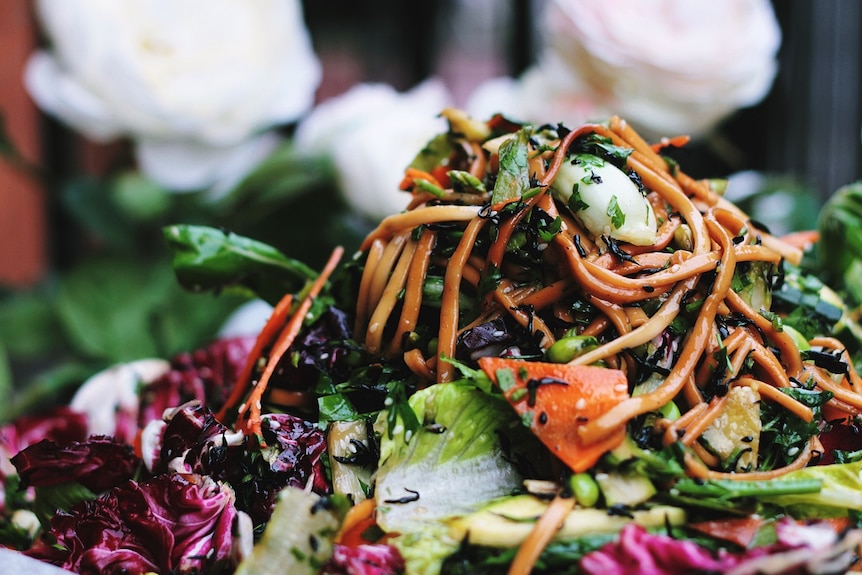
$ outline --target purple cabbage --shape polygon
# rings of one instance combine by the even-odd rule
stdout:
[[[243,456],[245,447],[245,439],[241,432],[234,432],[216,419],[210,409],[196,401],[190,401],[168,412],[160,443],[161,448],[156,464],[152,467],[155,473],[169,472],[194,473],[211,476],[217,480],[230,479],[233,470],[240,466],[240,460]]]
[[[147,573],[197,574],[235,566],[232,531],[237,516],[233,492],[229,487],[207,480],[200,484],[190,482],[178,475],[164,475],[144,483],[128,482],[115,488],[96,500],[79,503],[68,512],[58,512],[52,520],[48,534],[28,551],[27,555],[84,575],[91,574],[133,575]]]
[[[74,411],[65,405],[48,410],[42,414],[19,417],[13,422],[0,426],[0,511],[6,511],[6,478],[17,473],[14,467],[8,460],[25,448],[41,440],[46,439],[62,443],[85,440],[88,434],[87,419],[84,414]]]
[[[288,414],[267,414],[262,417],[262,432],[267,443],[276,447],[279,453],[270,463],[271,471],[285,476],[285,485],[301,488],[310,488],[313,492],[323,495],[330,492],[330,487],[326,479],[324,460],[327,448],[325,434],[316,424]]]
[[[718,559],[711,552],[692,541],[675,539],[665,535],[651,534],[638,524],[628,524],[621,532],[618,540],[584,556],[581,561],[581,568],[586,575],[683,575],[688,573],[721,572],[733,565],[732,558]]]
[[[326,448],[325,433],[315,424],[289,414],[267,414],[262,417],[262,429],[268,448],[262,452],[247,445],[247,439],[239,432],[232,431],[217,420],[209,409],[195,400],[168,412],[166,424],[161,428],[158,457],[150,467],[154,473],[180,472],[206,475],[231,484],[237,492],[237,508],[249,514],[256,526],[269,520],[273,510],[277,493],[285,486],[308,488],[321,495],[331,492],[324,466]],[[144,431],[150,433],[151,427]]]
[[[286,389],[299,390],[306,390],[316,385],[321,373],[326,374],[332,381],[345,381],[349,376],[351,368],[348,360],[351,354],[360,350],[349,343],[351,329],[345,312],[331,306],[324,311],[313,325],[303,329],[291,346],[291,353],[285,356],[275,372],[271,385]]]
[[[862,533],[856,530],[838,535],[828,524],[803,524],[784,518],[775,525],[777,541],[773,544],[734,553],[725,550],[714,553],[690,540],[678,540],[666,535],[648,533],[641,525],[630,524],[623,528],[618,539],[584,556],[580,564],[582,572],[588,575],[674,575],[697,574],[709,572],[722,573],[732,570],[741,573],[780,573],[784,575],[803,575],[811,573],[844,573],[856,558],[855,551],[862,540]]]
[[[404,572],[406,566],[403,558],[396,548],[390,545],[382,544],[366,544],[355,546],[349,546],[336,544],[330,558],[321,570],[321,575],[397,575]]]
[[[218,340],[193,352],[180,354],[171,359],[171,370],[155,381],[151,382],[142,390],[138,426],[143,429],[149,422],[161,420],[165,410],[177,407],[189,401],[196,400],[214,410],[218,410],[224,403],[237,380],[255,341],[254,337],[247,336]]]

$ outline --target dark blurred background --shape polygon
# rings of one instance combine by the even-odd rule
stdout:
[[[862,4],[856,0],[775,0],[774,7],[783,31],[779,71],[771,92],[758,106],[741,110],[723,124],[712,139],[684,151],[680,162],[693,176],[721,176],[745,170],[778,175],[810,190],[814,202],[821,202],[840,186],[858,179],[862,170],[860,74],[860,44],[862,40]],[[325,2],[304,1],[305,13],[315,48],[325,67],[318,100],[340,94],[357,82],[386,82],[404,91],[431,75],[443,76],[456,98],[463,98],[484,79],[505,74],[516,76],[535,59],[534,23],[544,0],[437,0],[410,4],[398,0],[332,0]],[[2,106],[7,130],[20,153],[58,180],[81,172],[99,174],[130,158],[123,144],[106,146],[89,143],[34,110],[20,84],[20,68],[29,51],[40,41],[28,4],[19,0],[0,0],[0,41],[2,45]],[[0,165],[0,283],[22,286],[38,280],[46,269],[69,258],[76,231],[46,196],[19,172]]]

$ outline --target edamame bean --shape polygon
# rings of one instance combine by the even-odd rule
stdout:
[[[579,356],[597,347],[598,343],[597,339],[592,336],[579,336],[575,335],[561,338],[552,344],[548,349],[546,353],[548,360],[555,363],[566,363]]]
[[[570,488],[578,504],[584,507],[593,507],[598,501],[600,492],[599,487],[595,480],[589,473],[581,472],[572,475],[569,480]]]

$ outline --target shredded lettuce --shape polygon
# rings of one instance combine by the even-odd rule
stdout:
[[[518,461],[518,454],[534,439],[518,421],[516,415],[503,400],[485,393],[474,386],[461,383],[442,383],[420,391],[411,396],[409,405],[422,425],[414,432],[408,431],[400,417],[396,419],[394,427],[387,429],[389,419],[384,412],[376,423],[381,439],[380,458],[375,495],[378,507],[378,523],[384,531],[401,533],[391,542],[405,553],[409,573],[438,573],[443,560],[456,549],[458,542],[445,539],[444,520],[472,512],[491,500],[511,492],[521,486],[522,475],[513,462]]]

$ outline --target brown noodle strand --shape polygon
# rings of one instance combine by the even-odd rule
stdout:
[[[459,298],[462,270],[479,233],[488,220],[480,218],[474,218],[467,226],[446,270],[443,293],[441,300],[440,322],[438,346],[437,382],[448,382],[454,377],[454,367],[443,358],[454,357],[459,319]]]
[[[365,325],[369,312],[369,291],[372,278],[383,254],[384,250],[384,245],[382,240],[376,239],[371,244],[368,249],[358,292],[356,314],[354,325],[354,333],[359,333],[364,331]]]
[[[390,347],[390,353],[395,353],[401,349],[405,334],[414,331],[416,328],[422,302],[423,288],[425,281],[432,251],[436,241],[436,232],[426,228],[419,239],[408,271],[402,309],[400,319]]]
[[[800,451],[796,459],[786,466],[766,471],[752,471],[743,473],[727,472],[720,472],[709,469],[704,463],[696,459],[688,452],[683,456],[687,472],[692,477],[703,479],[727,479],[753,481],[767,480],[774,479],[795,470],[801,469],[807,466],[813,455],[816,438],[812,438]]]
[[[400,231],[413,228],[419,225],[444,222],[463,221],[467,222],[475,218],[480,208],[472,206],[444,205],[428,206],[386,217],[364,240],[360,246],[360,251],[366,250],[375,239],[388,239]]]
[[[411,240],[406,242],[390,278],[385,287],[368,323],[365,338],[366,347],[371,354],[381,353],[384,328],[391,314],[398,302],[399,293],[404,287],[407,280],[407,273],[416,249],[417,243]]]
[[[590,422],[579,427],[578,432],[582,440],[588,443],[596,441],[629,420],[643,413],[657,409],[674,398],[685,384],[685,380],[693,371],[700,357],[707,339],[711,334],[717,306],[729,290],[735,267],[735,253],[728,233],[716,222],[711,218],[707,218],[706,225],[720,240],[724,249],[712,291],[706,298],[694,326],[687,337],[676,367],[661,386],[651,393],[629,398],[610,408],[606,413]]]

